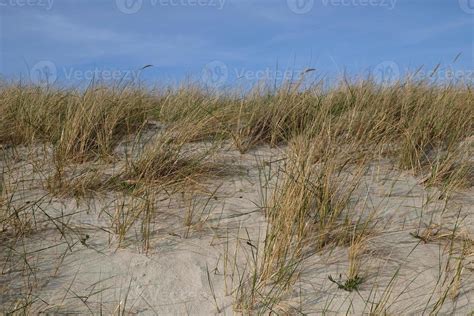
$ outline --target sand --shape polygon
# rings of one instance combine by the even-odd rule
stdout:
[[[238,309],[238,293],[236,289],[240,279],[252,268],[255,249],[262,248],[267,224],[262,206],[266,195],[270,195],[274,180],[268,182],[268,192],[262,189],[262,169],[271,174],[276,172],[285,148],[269,148],[264,146],[243,155],[229,148],[223,150],[222,157],[238,171],[219,178],[204,179],[193,194],[184,186],[180,192],[155,197],[156,211],[153,217],[149,249],[145,252],[140,237],[140,225],[135,225],[120,246],[114,232],[110,231],[111,215],[118,204],[118,193],[104,192],[81,199],[65,196],[53,197],[44,186],[44,179],[54,171],[39,154],[20,150],[14,163],[2,160],[3,175],[10,190],[4,194],[14,192],[11,202],[18,208],[23,206],[36,214],[37,228],[35,233],[17,238],[3,235],[0,245],[0,260],[2,272],[0,276],[0,311],[13,310],[28,302],[30,313],[124,314],[163,315],[229,315],[247,313]],[[361,275],[365,278],[358,291],[346,292],[327,279],[330,275],[337,279],[346,273],[348,266],[347,248],[339,247],[326,251],[310,253],[303,261],[295,284],[274,307],[275,314],[367,314],[375,309],[376,302],[386,301],[386,307],[394,315],[431,313],[445,288],[441,283],[452,270],[446,268],[448,242],[443,240],[426,243],[412,235],[434,223],[450,229],[462,218],[462,229],[467,234],[474,234],[474,192],[472,188],[456,193],[447,206],[436,189],[424,187],[421,180],[409,172],[397,170],[388,160],[374,161],[357,190],[353,209],[366,212],[374,211],[377,224],[373,234],[368,240],[362,259]],[[438,313],[466,315],[474,311],[474,258],[472,254],[465,259],[458,293],[446,299]],[[184,224],[191,194],[195,211],[190,228]],[[33,166],[31,157],[40,162]],[[264,167],[272,164],[272,171]]]

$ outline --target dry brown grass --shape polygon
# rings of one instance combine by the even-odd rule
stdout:
[[[62,162],[67,160],[82,161],[97,157],[107,157],[121,138],[128,134],[136,132],[145,120],[153,104],[153,99],[149,93],[139,88],[123,87],[111,87],[91,86],[85,91],[53,89],[15,85],[0,87],[0,142],[6,144],[30,144],[34,142],[43,142],[52,144],[55,150],[55,159]]]
[[[35,87],[13,84],[0,86],[0,144],[3,151],[40,144],[52,152],[43,161],[51,164],[54,171],[45,177],[46,188],[56,197],[92,197],[100,191],[117,194],[113,210],[107,213],[110,223],[109,230],[116,236],[119,246],[123,246],[132,227],[139,227],[143,252],[149,250],[153,219],[157,212],[155,205],[157,192],[169,192],[188,184],[204,185],[204,179],[221,177],[233,170],[216,158],[222,148],[230,146],[244,154],[261,145],[288,146],[287,154],[279,166],[278,179],[270,197],[262,206],[268,224],[262,247],[252,251],[253,262],[245,272],[240,274],[235,306],[239,311],[270,310],[287,294],[298,277],[300,264],[309,256],[324,250],[342,247],[347,250],[349,261],[347,277],[351,289],[357,289],[362,271],[361,259],[368,239],[375,230],[374,214],[353,211],[354,195],[369,162],[375,159],[386,158],[402,169],[409,170],[421,178],[422,183],[440,188],[444,195],[473,185],[472,138],[474,134],[474,100],[471,86],[451,85],[438,86],[427,83],[403,80],[390,86],[380,86],[369,80],[354,81],[342,80],[335,86],[327,90],[318,84],[303,89],[298,85],[288,83],[273,91],[257,88],[247,93],[230,92],[224,95],[209,92],[192,85],[173,90],[150,91],[137,87],[114,87],[92,86],[84,91]],[[30,205],[17,206],[9,201],[14,189],[1,178],[0,185],[0,215],[2,239],[30,234],[35,224]],[[472,240],[430,225],[415,237],[427,242],[463,241],[464,258],[472,254]],[[449,280],[449,295],[455,299],[460,288],[463,263],[460,259],[455,266],[455,273]],[[76,234],[57,218],[49,221],[63,234]],[[195,210],[191,204],[183,217],[186,226],[193,227]],[[151,120],[160,126],[158,131],[149,131]],[[443,305],[446,295],[436,302],[435,312]],[[126,147],[125,154],[116,153],[119,145]],[[154,133],[148,140],[144,140],[147,133]],[[386,311],[382,304],[374,309]],[[90,169],[91,160],[98,164]]]
[[[167,185],[178,183],[195,181],[202,177],[223,175],[223,165],[213,160],[218,147],[218,143],[210,143],[206,146],[197,147],[189,143],[195,141],[193,128],[189,123],[175,125],[157,135],[140,149],[137,157],[128,159],[125,172],[122,178],[130,184],[135,185],[141,183]]]
[[[275,145],[287,142],[296,135],[327,135],[328,139],[337,140],[337,144],[357,144],[361,151],[388,154],[397,159],[400,166],[420,172],[433,174],[433,183],[450,177],[454,164],[460,164],[457,158],[466,152],[457,150],[460,144],[474,133],[474,106],[471,88],[457,85],[437,86],[422,82],[401,81],[391,86],[378,86],[369,80],[353,82],[342,80],[340,84],[329,90],[322,89],[318,84],[303,91],[288,84],[273,92],[256,89],[242,96],[237,93],[222,95],[207,92],[195,86],[182,87],[176,90],[168,90],[155,93],[135,87],[91,87],[84,91],[53,89],[16,85],[0,86],[0,143],[5,144],[25,144],[37,141],[53,143],[58,160],[72,159],[82,161],[91,157],[108,156],[123,136],[137,132],[147,118],[156,119],[165,124],[189,123],[187,141],[214,139],[218,136],[233,139],[236,147],[243,153],[263,142]]]

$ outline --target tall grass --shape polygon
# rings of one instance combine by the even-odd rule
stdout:
[[[422,81],[402,80],[389,86],[376,85],[371,79],[354,81],[344,79],[329,89],[317,83],[304,89],[297,83],[286,83],[274,90],[256,88],[249,92],[230,91],[226,94],[213,93],[194,85],[184,86],[177,89],[148,90],[137,86],[91,86],[84,90],[36,87],[19,84],[0,84],[0,150],[41,145],[52,150],[44,162],[53,164],[55,173],[46,177],[46,188],[55,196],[89,196],[100,190],[124,189],[118,194],[113,211],[109,213],[111,231],[117,236],[118,246],[126,246],[131,231],[139,229],[143,252],[147,252],[150,247],[158,191],[169,193],[189,182],[204,185],[203,177],[227,175],[229,169],[218,157],[222,149],[231,147],[244,155],[262,145],[287,148],[287,155],[278,161],[279,174],[272,194],[261,207],[267,222],[264,241],[258,245],[250,244],[254,262],[245,271],[238,271],[237,308],[245,312],[260,308],[271,310],[289,291],[297,279],[301,263],[309,256],[331,247],[347,247],[349,262],[346,283],[330,278],[341,288],[349,291],[356,290],[363,280],[361,259],[365,250],[365,244],[373,226],[372,214],[362,215],[351,209],[356,191],[369,161],[381,158],[391,160],[393,164],[420,177],[423,184],[440,187],[445,194],[473,184],[474,99],[471,86],[456,84],[437,85]],[[12,186],[0,176],[0,206],[1,234],[23,236],[30,232],[34,222],[28,205],[16,207],[10,202]],[[456,297],[463,270],[461,260],[449,288]],[[187,227],[193,226],[194,206],[183,215]],[[127,142],[124,156],[116,149]],[[97,164],[92,168],[82,168],[92,160]],[[470,242],[468,251],[472,252],[472,240],[464,239]],[[446,296],[435,307],[440,309]]]
[[[97,157],[109,155],[119,140],[124,136],[130,133],[136,132],[146,119],[153,104],[153,99],[148,92],[139,88],[90,86],[86,91],[57,89],[48,89],[39,87],[23,86],[19,84],[0,87],[0,142],[10,144],[29,144],[35,142],[44,142],[50,144],[54,147],[56,159],[60,161],[70,160],[81,161]]]
[[[148,183],[149,184],[155,183],[172,185],[171,184],[188,180],[197,180],[200,176],[217,175],[222,173],[222,167],[212,159],[215,155],[217,149],[218,143],[207,146],[199,147],[193,146],[189,143],[195,140],[195,135],[192,124],[181,123],[173,126],[163,131],[143,146],[136,149],[139,153],[135,159],[128,159],[124,178],[132,184]]]
[[[274,146],[287,142],[296,135],[309,132],[317,135],[322,132],[344,143],[358,143],[360,149],[378,153],[391,154],[402,168],[413,169],[418,172],[446,169],[446,164],[452,164],[457,148],[462,141],[474,134],[474,103],[470,86],[452,85],[439,86],[425,82],[413,82],[408,79],[389,86],[380,86],[369,80],[353,81],[341,80],[339,84],[328,90],[316,84],[304,90],[294,88],[289,84],[271,92],[257,89],[244,95],[231,92],[227,95],[213,94],[195,86],[183,87],[176,90],[148,91],[138,87],[114,87],[92,86],[85,90],[47,89],[17,84],[0,86],[0,143],[23,144],[39,141],[53,144],[59,159],[73,158],[82,161],[90,157],[107,156],[123,136],[137,131],[147,119],[155,119],[167,124],[185,121],[191,124],[187,132],[195,134],[189,140],[212,139],[217,135],[231,139],[240,151],[244,152],[264,142]],[[454,153],[447,157],[442,152]]]
[[[413,81],[406,79],[389,86],[380,86],[369,80],[352,81],[342,80],[330,89],[325,89],[320,85],[316,84],[303,90],[295,88],[290,84],[285,84],[274,92],[257,88],[242,96],[232,93],[223,96],[210,94],[195,87],[164,92],[159,103],[159,117],[171,122],[191,117],[196,118],[196,122],[206,122],[207,129],[201,129],[203,135],[219,134],[230,138],[238,150],[245,152],[261,144],[268,144],[275,146],[286,143],[295,136],[303,134],[326,135],[330,139],[335,139],[339,145],[350,144],[357,144],[359,154],[378,156],[383,155],[393,158],[401,168],[411,169],[420,174],[431,174],[433,179],[432,184],[449,179],[450,165],[459,164],[460,153],[457,149],[462,142],[474,133],[474,104],[471,87],[458,84],[449,84],[442,86],[422,81]],[[457,178],[466,176],[469,172],[462,172]],[[464,171],[473,167],[463,166]],[[461,184],[467,181],[457,181]]]

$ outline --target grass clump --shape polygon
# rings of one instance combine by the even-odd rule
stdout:
[[[203,148],[198,148],[189,144],[189,137],[193,136],[192,132],[188,132],[191,125],[177,125],[166,130],[144,145],[139,155],[135,158],[131,157],[128,161],[124,176],[129,182],[134,184],[145,183],[174,184],[189,180],[192,181],[202,176],[219,173],[219,164],[212,162],[212,158],[216,150],[216,146],[211,143],[209,147]]]
[[[39,142],[50,144],[54,147],[56,160],[61,161],[75,160],[80,162],[97,157],[110,155],[114,147],[123,136],[137,131],[144,122],[154,102],[149,92],[137,87],[112,87],[91,85],[84,91],[35,87],[19,85],[0,86],[0,143],[15,145]]]
[[[299,134],[305,130],[306,124],[311,123],[317,104],[312,103],[317,100],[312,99],[310,94],[305,92],[302,93],[289,90],[284,86],[273,94],[256,90],[251,93],[243,99],[236,114],[237,120],[231,132],[234,143],[241,153],[244,153],[258,145],[266,143],[275,146],[288,141],[294,136]]]
[[[150,98],[144,91],[133,89],[112,90],[105,88],[100,87],[89,89],[81,95],[77,103],[69,106],[65,114],[64,124],[60,131],[60,135],[55,144],[56,155],[59,160],[70,158],[81,160],[87,159],[92,155],[93,157],[110,155],[116,144],[126,135],[138,131],[147,118],[147,113],[150,109]]]
[[[270,227],[267,238],[268,255],[267,270],[271,271],[271,266],[283,265],[281,260],[287,257],[289,249],[295,249],[295,255],[302,256],[304,247],[310,244],[314,249],[319,250],[330,244],[345,244],[351,232],[352,226],[345,213],[350,202],[351,195],[359,181],[359,176],[349,177],[341,172],[346,162],[344,156],[334,157],[331,151],[326,152],[324,157],[318,160],[317,139],[310,139],[302,137],[296,139],[291,143],[282,182],[277,187],[272,201],[266,209]]]
[[[297,137],[291,141],[287,156],[278,177],[277,183],[272,196],[264,207],[265,213],[268,223],[261,258],[252,277],[253,281],[245,284],[254,290],[242,290],[247,296],[239,298],[240,305],[247,309],[258,308],[263,305],[269,308],[280,301],[296,281],[300,267],[305,258],[330,246],[347,246],[352,239],[362,240],[362,236],[367,235],[370,219],[357,218],[358,214],[350,214],[349,209],[352,193],[358,185],[363,167],[358,169],[355,175],[347,176],[343,174],[344,167],[347,163],[344,154],[337,158],[331,150],[321,152],[317,138]],[[354,254],[352,262],[355,277],[361,242],[350,252]],[[357,230],[356,226],[365,227]],[[258,294],[248,295],[248,292]]]
[[[50,90],[39,87],[27,86],[20,84],[0,85],[0,143],[8,145],[30,144],[35,141],[43,142],[51,140],[58,137],[68,100],[72,97],[72,92],[65,90]]]
[[[337,284],[338,288],[350,292],[358,290],[359,286],[363,283],[363,279],[357,275],[352,278],[350,278],[343,282],[335,280],[332,276],[328,276],[328,279],[332,282],[336,284]],[[342,276],[339,277],[342,278]]]

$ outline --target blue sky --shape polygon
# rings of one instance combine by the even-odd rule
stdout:
[[[51,81],[62,84],[74,84],[94,78],[106,81],[122,78],[171,83],[191,79],[218,86],[231,85],[242,82],[253,82],[263,79],[281,79],[308,68],[315,68],[316,76],[333,77],[343,74],[401,74],[421,66],[428,70],[441,62],[444,77],[450,68],[457,77],[464,76],[474,83],[474,0],[47,0],[0,0],[1,40],[0,72],[4,78],[19,78],[38,82]],[[138,71],[148,63],[154,66]],[[453,63],[459,52],[460,57]]]

